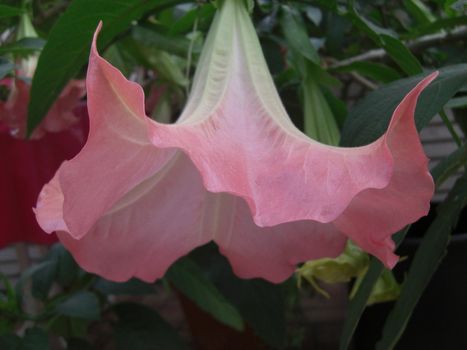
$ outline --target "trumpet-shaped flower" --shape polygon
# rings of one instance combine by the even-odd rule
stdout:
[[[267,67],[252,23],[242,1],[226,0],[214,21],[203,50],[186,107],[176,124],[160,124],[144,116],[144,93],[140,86],[127,80],[119,71],[99,56],[96,47],[97,29],[92,45],[87,76],[87,84],[90,131],[87,143],[75,158],[63,164],[39,196],[36,215],[41,227],[48,232],[57,231],[59,237],[83,268],[113,280],[122,281],[134,276],[147,281],[161,277],[173,262],[196,247],[213,240],[229,260],[236,274],[244,278],[261,277],[274,282],[282,281],[293,273],[298,262],[325,257],[335,257],[341,253],[348,237],[392,268],[397,261],[391,234],[427,213],[433,190],[433,184],[413,120],[415,106],[419,94],[436,76],[431,75],[418,84],[403,100],[395,110],[387,132],[372,144],[357,148],[342,148],[327,146],[310,139],[296,129],[284,110]]]

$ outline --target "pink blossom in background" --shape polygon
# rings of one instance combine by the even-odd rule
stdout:
[[[88,127],[86,105],[79,102],[85,92],[83,81],[73,81],[67,86],[52,107],[43,122],[33,131],[31,139],[26,139],[27,108],[29,100],[30,84],[20,78],[7,78],[0,81],[0,85],[7,87],[9,91],[8,100],[0,102],[0,210],[2,214],[0,222],[0,248],[15,242],[27,242],[45,244],[50,244],[57,240],[56,235],[45,235],[37,223],[32,210],[42,186],[51,179],[53,175],[63,161],[71,158],[78,153],[85,141]]]
[[[236,275],[245,278],[261,277],[273,282],[283,281],[293,273],[298,262],[326,257],[335,257],[341,253],[348,238],[392,268],[398,262],[390,235],[427,213],[434,186],[414,123],[414,111],[419,94],[436,77],[436,73],[425,78],[404,98],[396,109],[386,133],[371,145],[355,148],[342,148],[327,146],[310,139],[295,128],[283,108],[261,51],[254,27],[241,1],[225,1],[212,26],[204,47],[187,104],[177,123],[171,125],[156,123],[145,115],[143,91],[139,85],[129,81],[98,54],[95,44],[99,28],[96,32],[91,51],[86,84],[90,122],[90,133],[86,145],[76,157],[62,165],[51,182],[44,187],[37,202],[36,215],[41,227],[47,232],[57,231],[60,239],[83,268],[111,280],[122,281],[135,276],[148,282],[161,277],[172,263],[198,246],[213,240],[230,262]]]

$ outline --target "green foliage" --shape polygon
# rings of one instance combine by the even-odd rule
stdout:
[[[244,326],[242,317],[234,306],[230,304],[209,279],[204,276],[201,269],[192,261],[187,258],[184,258],[171,267],[167,275],[168,280],[176,287],[176,289],[196,303],[201,309],[209,313],[215,318],[221,322],[239,331],[243,330]]]
[[[401,292],[400,296],[388,317],[384,326],[381,340],[378,343],[376,349],[382,350],[394,348],[402,334],[418,301],[441,261],[447,252],[447,247],[451,237],[451,232],[458,222],[461,211],[467,206],[467,174],[465,173],[455,184],[446,200],[441,204],[437,210],[437,216],[426,232],[421,244],[417,250]]]
[[[124,350],[128,349],[141,350],[157,350],[161,349],[168,350],[178,350],[187,349],[175,330],[169,325],[153,310],[140,304],[132,303],[121,303],[114,306],[112,309],[118,317],[118,320],[114,327],[114,335],[118,349]]]
[[[384,133],[394,110],[403,98],[426,74],[423,74],[412,77],[395,81],[369,94],[362,100],[349,112],[342,132],[341,145],[346,146],[358,146],[370,143],[375,140]],[[419,130],[428,124],[428,123],[459,90],[464,85],[467,83],[467,64],[463,64],[445,67],[439,70],[439,76],[424,91],[420,96],[415,115],[417,126]]]
[[[29,106],[28,131],[31,132],[37,126],[68,81],[77,74],[85,63],[89,53],[89,47],[93,33],[100,20],[105,24],[99,42],[101,47],[107,45],[117,35],[126,30],[133,20],[140,18],[147,11],[160,9],[178,2],[169,0],[157,1],[132,0],[121,2],[117,2],[109,0],[96,1],[92,0],[77,0],[72,2],[66,11],[58,20],[49,34],[47,42],[40,57],[33,81],[31,92],[31,100]]]

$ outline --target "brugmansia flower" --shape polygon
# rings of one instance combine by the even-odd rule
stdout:
[[[6,123],[0,122],[0,209],[2,216],[0,223],[0,248],[15,242],[30,242],[44,244],[49,244],[57,241],[55,235],[46,236],[37,223],[31,208],[34,204],[41,189],[50,179],[63,161],[71,158],[77,154],[84,143],[86,135],[86,120],[84,115],[79,121],[66,129],[59,132],[47,132],[41,131],[41,137],[33,140],[27,140],[13,135],[18,135],[18,129],[9,127]],[[74,115],[78,115],[85,111],[85,106],[81,107],[75,106]],[[0,103],[0,118],[4,115],[3,103]],[[26,114],[20,117],[26,120]],[[28,104],[23,101],[24,107]]]
[[[85,114],[85,106],[78,106],[80,99],[84,96],[85,90],[84,81],[72,81],[64,90],[54,104],[44,120],[33,132],[30,140],[26,140],[27,107],[29,102],[30,92],[30,81],[34,73],[37,60],[34,55],[18,62],[18,67],[15,78],[7,78],[0,80],[0,87],[4,88],[8,94],[5,101],[0,101],[0,209],[2,216],[0,223],[0,248],[12,243],[25,241],[44,244],[48,244],[56,241],[55,235],[47,236],[39,227],[31,210],[43,185],[51,178],[62,162],[75,156],[83,145],[86,137],[87,122],[85,117],[80,118],[78,114]],[[31,37],[36,35],[28,16],[22,15],[20,28],[23,36]]]
[[[96,47],[97,29],[91,50],[87,79],[90,131],[87,143],[75,158],[63,164],[39,197],[36,212],[41,227],[48,232],[58,231],[58,236],[83,268],[113,280],[122,281],[134,276],[149,282],[160,277],[173,262],[196,247],[214,240],[228,259],[237,275],[244,278],[261,277],[274,282],[282,281],[292,274],[298,262],[325,257],[334,257],[340,254],[348,237],[392,268],[397,261],[391,234],[427,213],[434,183],[427,170],[427,161],[419,141],[413,118],[417,99],[422,90],[435,78],[434,74],[421,81],[403,100],[394,112],[388,131],[374,143],[358,148],[342,148],[327,146],[310,139],[296,129],[284,110],[265,62],[255,30],[242,0],[226,0],[216,16],[203,50],[186,107],[176,124],[159,124],[145,116],[143,91],[140,86],[127,80],[119,71],[99,56]]]

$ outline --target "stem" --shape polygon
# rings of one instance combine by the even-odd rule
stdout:
[[[461,139],[455,130],[452,123],[451,122],[445,112],[443,108],[439,113],[440,116],[444,123],[454,140],[458,147],[459,147],[463,144],[462,143]]]
[[[445,32],[422,36],[415,40],[402,42],[412,51],[420,51],[426,48],[435,46],[452,41],[454,41],[467,38],[467,26],[463,26],[453,30],[449,33]],[[372,60],[378,60],[386,58],[388,55],[384,49],[373,49],[362,54],[354,56],[331,65],[329,68],[336,68],[349,65],[356,62]]]

